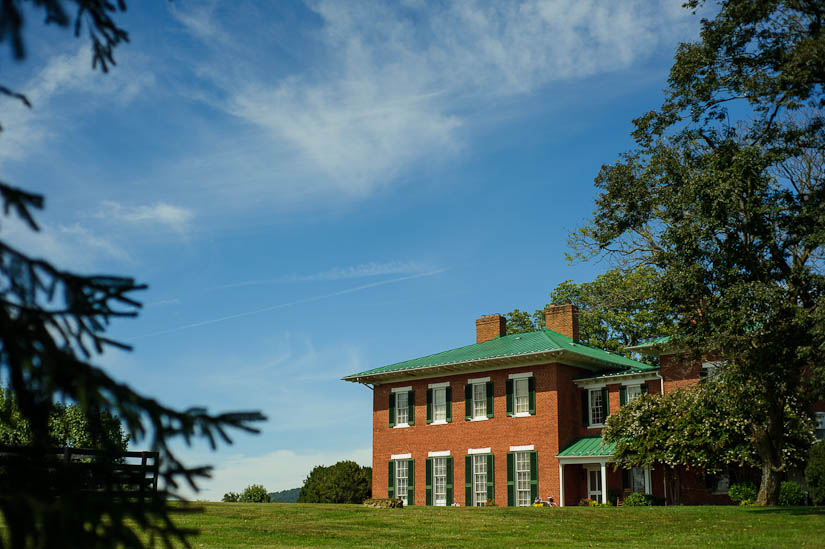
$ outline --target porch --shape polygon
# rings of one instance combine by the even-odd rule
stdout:
[[[612,461],[614,444],[605,444],[600,436],[590,436],[577,439],[562,450],[557,456],[559,467],[559,506],[577,505],[581,499],[587,498],[606,503],[609,497],[609,492],[613,492],[619,497],[623,498],[634,492],[652,493],[651,471],[647,468],[635,468],[628,470],[614,470],[610,463]]]

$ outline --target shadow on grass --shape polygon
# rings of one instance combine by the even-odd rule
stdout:
[[[799,507],[751,507],[747,508],[747,513],[764,514],[804,515],[818,515],[825,516],[825,507],[797,506]]]

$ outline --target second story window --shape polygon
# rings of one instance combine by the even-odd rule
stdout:
[[[535,404],[536,400],[535,395],[535,380],[530,371],[525,373],[511,374],[507,382],[506,392],[507,394],[507,416],[521,417],[531,415],[535,415]]]
[[[397,424],[408,424],[408,398],[409,392],[400,392],[396,394],[396,407],[397,405],[396,420]]]
[[[825,441],[825,412],[816,412],[815,417],[815,436],[818,441]]]
[[[482,383],[475,383],[473,386],[473,416],[477,418],[486,417],[487,412],[486,407],[486,384]]]
[[[411,387],[407,387],[392,388],[389,397],[389,427],[406,427],[414,425],[415,414],[414,405],[414,393]]]
[[[582,410],[584,427],[602,427],[609,413],[609,398],[607,388],[600,388],[598,389],[585,389],[582,393]]]
[[[440,383],[430,384],[427,393],[427,424],[442,424],[451,422],[451,414],[452,402],[451,389],[448,382]]]
[[[484,420],[493,417],[493,385],[489,377],[481,378],[469,379],[465,387],[465,419],[469,421]]]

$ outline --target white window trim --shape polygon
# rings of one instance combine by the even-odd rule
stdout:
[[[592,391],[599,391],[602,389],[588,388],[584,390],[588,391],[587,392],[588,406],[588,429],[593,428],[604,428],[604,421],[601,423],[589,423],[593,415],[592,411],[593,411],[591,400],[590,401]],[[603,409],[603,413],[605,420],[608,416],[608,410],[604,409],[607,403],[603,402],[602,405]]]
[[[428,457],[449,457],[450,455],[450,450],[446,450],[444,451],[432,451],[428,452]]]
[[[485,416],[482,416],[478,417],[474,417],[469,420],[470,421],[472,422],[477,421],[486,421],[490,419],[489,417]]]
[[[533,377],[533,372],[520,372],[522,373],[517,373],[509,374],[509,378],[510,380]]]
[[[412,457],[411,453],[407,453],[403,454],[395,454],[391,455],[391,460],[396,460],[411,459]]]
[[[446,425],[449,423],[445,420],[439,420],[435,421],[433,421],[428,425]]]
[[[491,449],[492,448],[489,447],[485,448],[477,448],[473,449],[473,448],[468,449],[468,455],[486,454],[490,454],[491,453]]]
[[[468,380],[468,382],[472,387],[471,391],[472,395],[472,403],[473,413],[475,413],[476,402],[475,399],[475,391],[476,385],[482,385],[483,387],[485,407],[485,414],[478,416],[473,415],[470,421],[478,421],[490,419],[486,416],[489,411],[490,410],[486,410],[486,382],[477,380]],[[488,380],[490,378],[485,378]]]
[[[533,415],[528,412],[520,412],[512,415],[512,417],[519,418],[526,417],[530,417]]]
[[[488,376],[489,377],[477,378],[472,378],[467,380],[467,384],[484,383],[490,382],[491,378]]]
[[[450,386],[450,382],[442,382],[438,383],[434,383],[428,384],[428,389],[430,389],[445,388]]]
[[[405,423],[401,424],[397,424],[392,427],[394,429],[399,429],[408,428],[410,427],[408,423]]]
[[[396,387],[391,389],[392,394],[393,393],[406,392],[412,391],[412,386],[406,386],[404,387]]]
[[[512,452],[533,451],[534,449],[534,445],[530,445],[514,446],[510,446],[510,450],[508,450]]]

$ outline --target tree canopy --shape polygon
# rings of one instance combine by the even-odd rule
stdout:
[[[131,441],[146,444],[161,454],[160,476],[167,487],[149,502],[126,498],[101,505],[96,494],[62,493],[56,501],[50,475],[28,479],[18,487],[0,492],[0,504],[5,530],[0,539],[14,547],[45,546],[91,547],[117,545],[133,547],[172,537],[184,541],[188,532],[177,528],[171,520],[167,496],[174,494],[182,481],[196,489],[199,480],[209,476],[209,466],[187,466],[179,460],[171,445],[175,439],[190,443],[195,437],[205,437],[214,449],[220,441],[230,443],[229,429],[257,432],[252,423],[265,419],[259,412],[211,414],[200,406],[178,411],[119,382],[92,363],[95,356],[112,347],[129,350],[129,346],[106,337],[105,328],[114,319],[135,317],[140,306],[134,294],[147,286],[122,276],[87,276],[65,271],[46,260],[36,259],[0,240],[0,378],[7,382],[19,409],[19,417],[29,424],[28,450],[48,454],[54,437],[50,422],[55,402],[72,402],[91,427],[104,415],[119,417]],[[87,34],[92,42],[92,65],[106,72],[114,63],[113,49],[128,40],[128,34],[114,20],[126,9],[125,1],[91,0],[45,0],[28,3],[4,1],[0,19],[0,42],[9,41],[13,55],[18,61],[25,57],[24,18],[44,14],[46,23],[73,28],[76,35]],[[5,216],[15,215],[36,232],[35,211],[43,208],[45,198],[0,181],[0,198]],[[32,106],[23,95],[0,85],[0,93],[19,100],[18,109]],[[7,478],[16,478],[15,464],[5,464]],[[3,415],[0,421],[7,424],[13,418]]]
[[[616,163],[603,166],[595,182],[600,192],[592,221],[572,237],[579,254],[605,254],[625,265],[652,265],[661,274],[654,297],[677,318],[680,341],[696,357],[711,351],[726,363],[725,380],[748,398],[747,430],[761,458],[762,480],[758,504],[777,504],[780,473],[788,467],[784,427],[790,405],[805,410],[812,401],[822,397],[825,377],[821,358],[825,349],[825,174],[824,64],[825,60],[825,3],[812,0],[723,0],[712,20],[702,20],[700,41],[679,46],[662,107],[634,121],[637,148],[621,155]],[[705,3],[695,0],[688,3],[695,8]]]
[[[371,489],[372,471],[371,467],[363,467],[352,461],[346,460],[337,463],[331,466],[318,466],[314,467],[304,482],[298,497],[298,503],[354,503],[359,504],[371,497]]]

